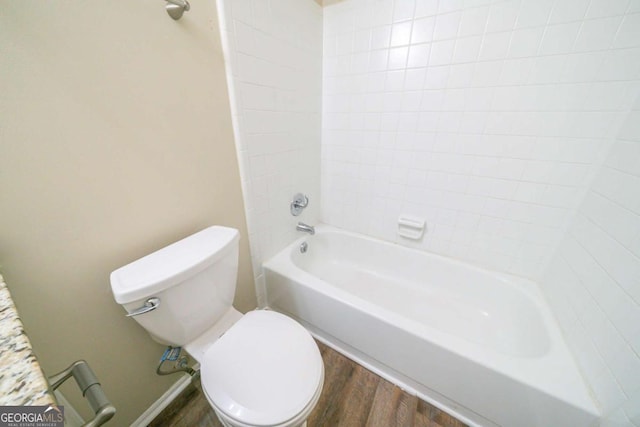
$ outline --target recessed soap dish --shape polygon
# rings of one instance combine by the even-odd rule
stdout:
[[[422,218],[406,215],[401,215],[398,219],[398,235],[405,238],[413,240],[417,240],[421,239],[426,229],[426,221]]]

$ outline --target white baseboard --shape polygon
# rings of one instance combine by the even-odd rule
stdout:
[[[157,400],[131,424],[131,427],[146,427],[192,382],[192,377],[188,375],[183,375]]]

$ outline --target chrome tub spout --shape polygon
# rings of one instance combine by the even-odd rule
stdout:
[[[310,234],[313,235],[315,234],[315,230],[314,227],[301,222],[299,222],[296,227],[296,230],[299,231],[305,232]]]

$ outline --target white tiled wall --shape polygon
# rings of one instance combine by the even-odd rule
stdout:
[[[640,89],[640,1],[617,0],[345,0],[324,7],[322,179],[322,218],[327,223],[389,240],[412,244],[396,237],[396,218],[403,213],[426,218],[429,233],[414,246],[523,276],[539,278],[560,241],[578,205]]]
[[[580,367],[588,380],[607,418],[605,425],[631,425],[631,421],[640,427],[640,97],[636,106],[629,115],[606,161],[580,207],[577,215],[541,283]]]
[[[253,265],[256,281],[259,304],[263,303],[262,261],[267,259],[296,238],[295,225],[299,219],[313,224],[318,221],[320,209],[320,161],[322,54],[322,9],[315,1],[307,0],[217,0],[220,18],[234,124],[234,130],[240,165]],[[294,218],[289,212],[289,203],[295,192],[304,192],[310,199],[310,205],[300,217]]]

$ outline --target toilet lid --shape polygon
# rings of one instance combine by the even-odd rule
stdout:
[[[246,314],[207,350],[202,361],[201,374],[202,386],[212,405],[229,417],[250,425],[276,425],[288,421],[303,411],[315,395],[323,375],[323,364],[318,348],[308,331],[292,319],[273,311],[256,310]]]

